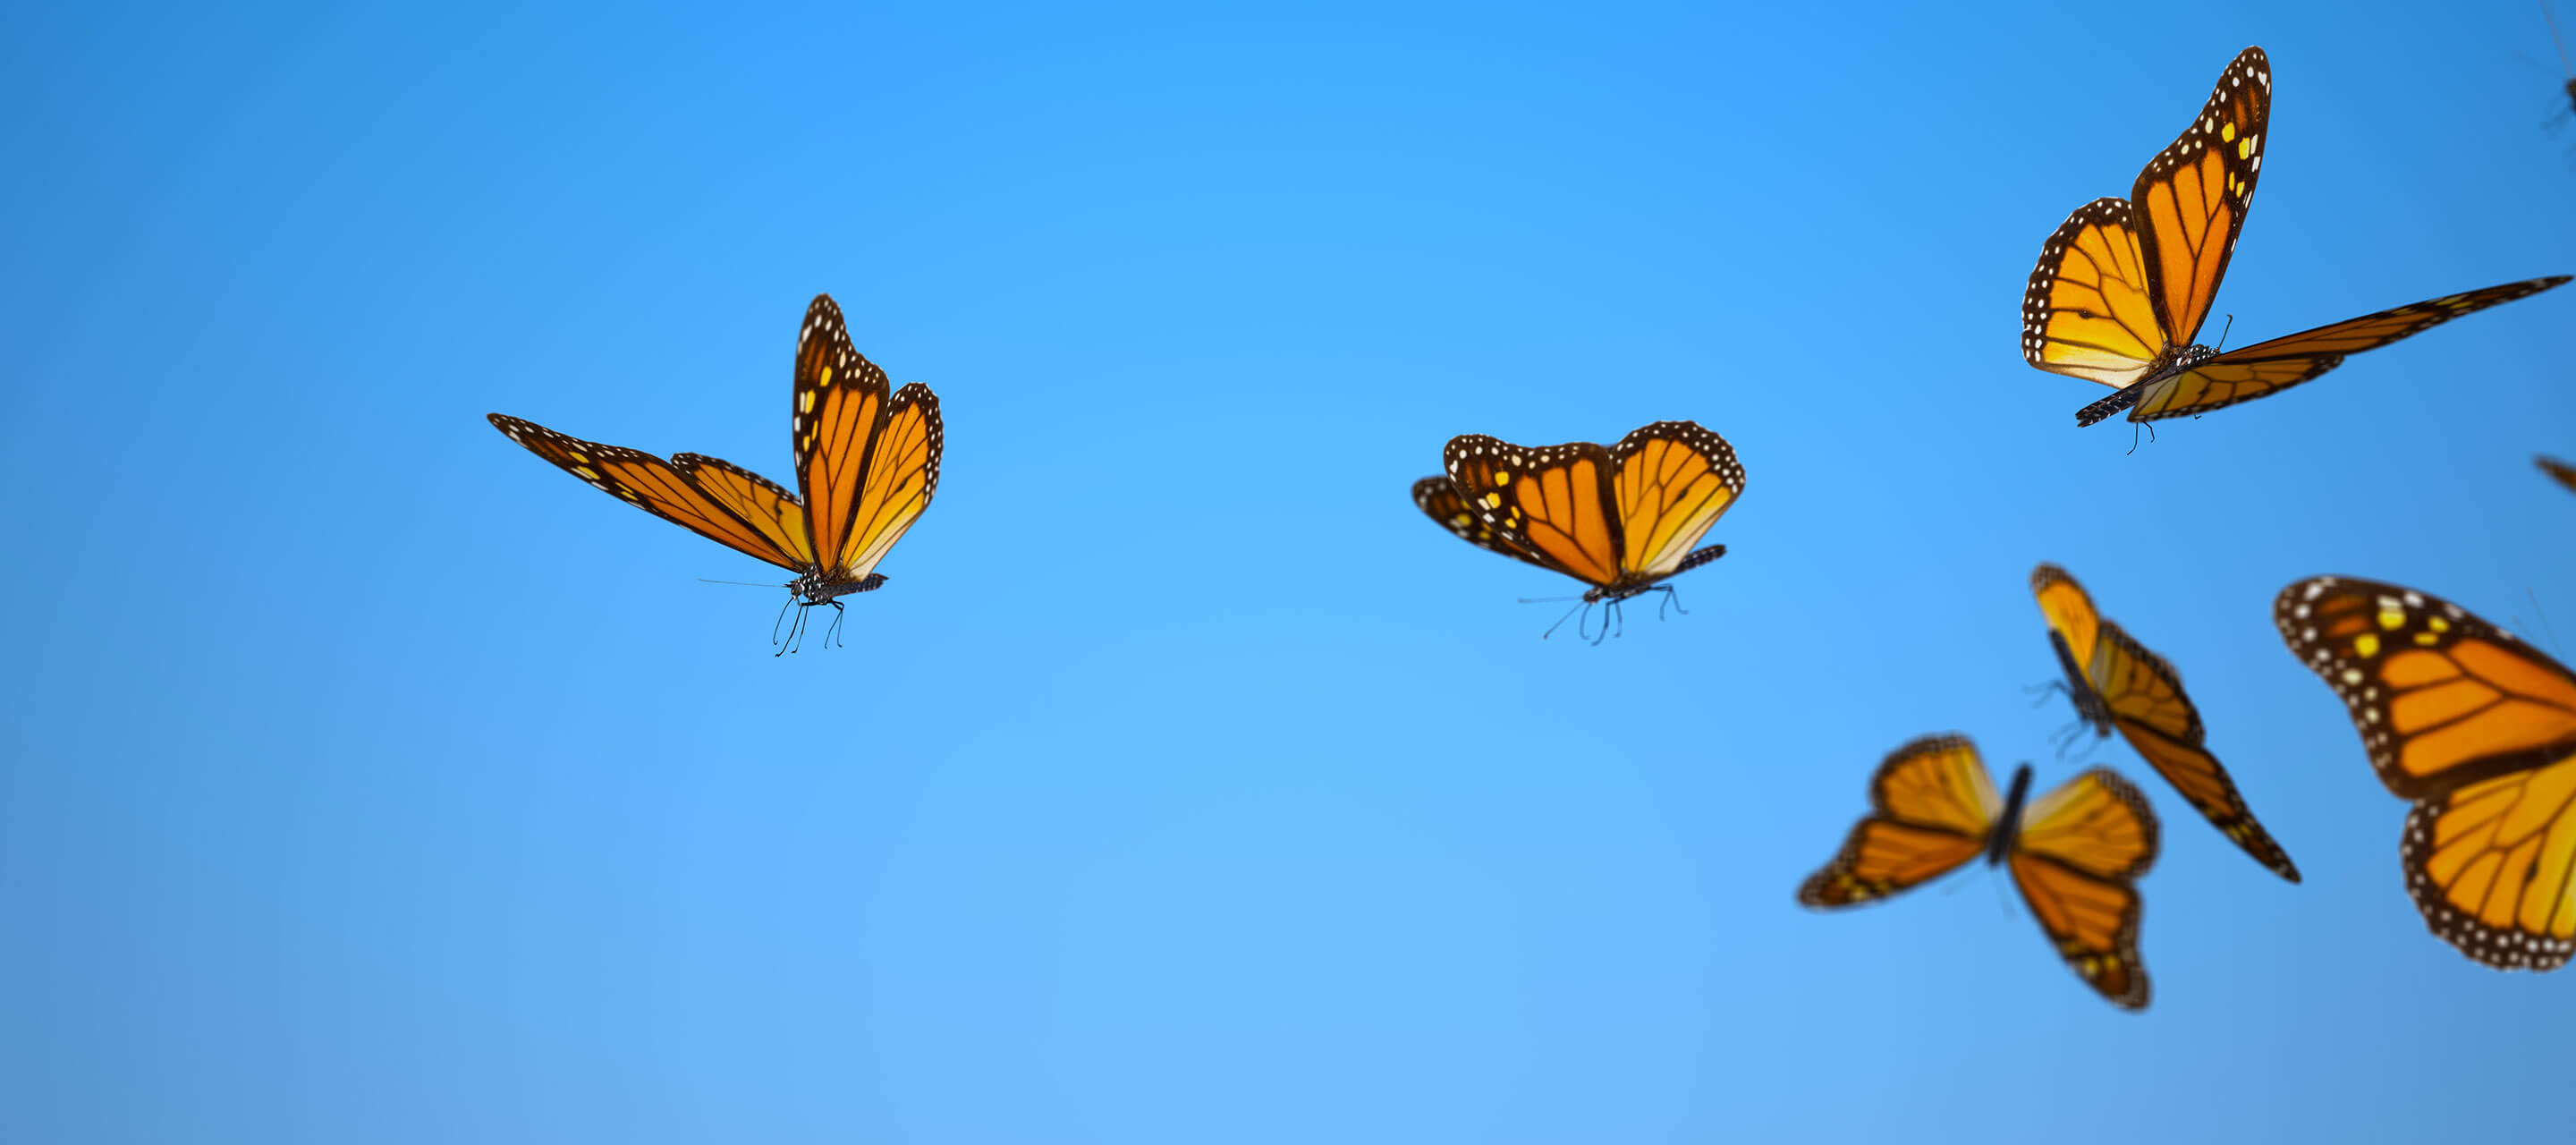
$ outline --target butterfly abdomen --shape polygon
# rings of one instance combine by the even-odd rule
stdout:
[[[1985,852],[1985,862],[1991,866],[2001,863],[2011,850],[2019,835],[2022,813],[2033,778],[2033,769],[2025,762],[2018,767],[2009,789],[2003,811],[1997,817],[1990,831]]]
[[[2051,643],[2067,682],[2068,693],[2080,719],[2094,727],[2098,738],[2106,738],[2110,735],[2111,721],[2107,703],[2093,686],[2075,657],[2063,634],[2052,628],[2049,632]]]
[[[826,581],[818,574],[808,573],[787,586],[790,592],[808,605],[830,603],[838,597],[875,590],[887,580],[886,574],[872,573],[859,581]]]

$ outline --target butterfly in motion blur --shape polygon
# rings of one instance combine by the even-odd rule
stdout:
[[[2576,490],[2576,467],[2553,458],[2542,456],[2535,459],[2536,463],[2540,469],[2558,482],[2572,490]]]
[[[890,393],[887,375],[852,348],[839,308],[828,295],[818,295],[809,307],[799,338],[792,393],[794,459],[800,496],[755,473],[713,457],[683,452],[666,461],[641,451],[574,438],[524,420],[495,413],[488,420],[513,441],[604,492],[701,535],[797,574],[786,586],[794,606],[832,605],[839,623],[842,596],[875,590],[887,579],[874,568],[926,509],[937,487],[944,436],[937,397],[919,382]],[[802,634],[802,609],[782,653]]]
[[[2143,1009],[2149,1000],[2149,982],[2137,948],[2142,903],[2133,881],[2150,867],[2158,851],[2158,822],[2137,788],[2105,768],[2091,768],[2037,799],[2027,801],[2033,772],[2026,763],[2015,772],[2008,795],[1999,797],[1973,745],[1963,736],[1934,736],[1915,740],[1886,758],[1871,781],[1872,812],[1855,826],[1837,857],[1801,885],[1797,899],[1808,907],[1837,908],[1877,901],[1920,885],[1982,857],[1988,865],[2004,863],[2054,949],[2081,978],[2111,1002],[2126,1009]]]
[[[2101,382],[2119,391],[2077,411],[2078,426],[2090,426],[2125,408],[2132,423],[2196,415],[2271,394],[2322,375],[2354,353],[2382,347],[2460,316],[2557,286],[2568,276],[2533,279],[2435,298],[2225,352],[2194,343],[2219,289],[2261,171],[2273,82],[2267,60],[2259,47],[2248,47],[2225,69],[2197,119],[2139,172],[2128,199],[2100,198],[2077,209],[2047,240],[2024,293],[2022,345],[2028,363],[2039,369]]]
[[[2098,738],[2107,738],[2114,728],[2210,823],[2254,859],[2292,883],[2302,881],[2294,863],[2255,818],[2227,771],[2206,748],[2203,722],[2170,663],[2129,636],[2118,624],[2102,619],[2084,589],[2063,569],[2043,562],[2031,574],[2032,591],[2048,622],[2050,640],[2066,680],[2064,684],[2082,722],[2091,725]]]
[[[1485,435],[1463,435],[1449,440],[1444,451],[1445,475],[1421,479],[1413,487],[1414,502],[1426,515],[1470,543],[1584,581],[1581,609],[1607,602],[1615,615],[1619,602],[1649,591],[1663,591],[1671,604],[1672,588],[1659,582],[1723,556],[1724,545],[1693,548],[1743,491],[1746,474],[1725,439],[1691,421],[1663,421],[1638,428],[1611,447],[1582,441],[1541,448],[1516,446]],[[1607,618],[1596,644],[1610,632]]]
[[[2459,606],[2410,588],[2344,577],[2319,577],[2292,583],[2275,598],[2275,619],[2287,647],[2344,701],[2375,771],[2393,795],[2413,802],[2399,847],[2406,888],[2432,931],[2474,960],[2503,969],[2551,970],[2576,954],[2576,674]]]

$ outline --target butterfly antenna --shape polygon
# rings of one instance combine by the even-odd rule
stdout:
[[[1544,640],[1550,637],[1554,631],[1561,627],[1564,619],[1574,616],[1577,611],[1587,609],[1589,604],[1578,604],[1575,609],[1570,609],[1555,622],[1543,633],[1542,638]],[[1582,629],[1579,624],[1578,633],[1579,637]]]
[[[1550,603],[1557,602],[1578,601],[1583,598],[1579,596],[1562,596],[1564,597],[1540,598],[1516,598],[1519,603]]]
[[[2534,606],[2535,612],[2540,618],[2544,631],[2548,636],[2553,652],[2558,651],[2558,643],[2555,639],[2554,632],[2534,591],[2527,586],[2526,592]]]
[[[2540,6],[2552,37],[2553,43],[2562,61],[2562,69],[2572,75],[2576,75],[2576,68],[2570,68],[2564,46],[2549,8],[2545,0],[2541,0]]]
[[[780,587],[774,583],[754,582],[745,582],[725,580],[717,580],[706,578],[694,578],[701,583],[749,586],[754,587],[775,588]]]

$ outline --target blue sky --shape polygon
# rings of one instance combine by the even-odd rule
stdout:
[[[2268,49],[2278,81],[2262,189],[2219,302],[2241,344],[2419,298],[2576,268],[2576,136],[2538,12],[2328,4],[1946,10],[1228,6],[421,9],[52,5],[1,15],[0,349],[14,422],[0,807],[0,1140],[57,1142],[1547,1142],[1761,1140],[2525,1139],[2563,1130],[2569,977],[2491,973],[2426,935],[2397,878],[2398,824],[2332,696],[2278,646],[2267,608],[2289,580],[2334,571],[2417,584],[2500,620],[2575,619],[2576,504],[2528,459],[2576,452],[2565,291],[2474,316],[2278,397],[2166,429],[2132,456],[2127,426],[2070,427],[2099,389],[2019,362],[2017,303],[2039,244],[2075,205],[2125,189],[2246,43]],[[2051,784],[2083,766],[2045,743],[2071,713],[2023,693],[2055,671],[2025,576],[2042,559],[2067,565],[2113,618],[2179,665],[2250,801],[2309,877],[2283,885],[2208,830],[2122,746],[2092,753],[2145,785],[2168,829],[2143,893],[2153,1009],[2119,1014],[2062,969],[1999,878],[1978,873],[1867,912],[1813,915],[1790,897],[1859,813],[1874,762],[1916,734],[1957,729]],[[847,649],[770,657],[775,594],[692,579],[773,580],[769,568],[611,503],[494,434],[487,410],[658,453],[695,450],[787,477],[786,389],[797,321],[815,291],[836,295],[865,354],[941,395],[949,439],[940,497],[850,611]],[[1406,495],[1454,433],[1604,442],[1656,418],[1695,418],[1733,441],[1751,477],[1675,616],[1597,648],[1537,637],[1569,581],[1471,549],[1417,516]]]

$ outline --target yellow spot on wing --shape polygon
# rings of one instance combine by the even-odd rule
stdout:
[[[2374,633],[2365,633],[2354,640],[2354,652],[2357,657],[2367,659],[2374,656],[2380,651],[2381,645],[2378,635]]]

